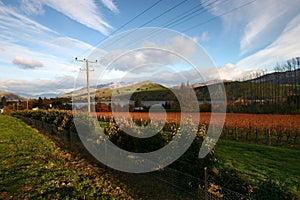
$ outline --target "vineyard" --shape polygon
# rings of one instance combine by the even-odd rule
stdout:
[[[210,117],[210,113],[200,113],[201,116],[196,138],[187,151],[175,162],[168,167],[182,172],[196,178],[204,179],[202,170],[205,166],[209,166],[209,181],[214,184],[221,185],[250,197],[262,196],[269,197],[268,189],[270,188],[280,194],[282,198],[292,197],[294,195],[300,195],[294,190],[299,191],[298,184],[292,186],[297,189],[290,190],[289,185],[296,182],[290,182],[287,184],[283,184],[281,179],[279,182],[271,176],[265,175],[263,179],[261,177],[251,181],[247,180],[244,176],[237,171],[234,166],[229,166],[223,163],[221,158],[213,150],[203,159],[198,159],[198,152],[206,132]],[[254,146],[254,150],[270,145],[286,145],[298,147],[299,123],[299,116],[293,115],[258,115],[236,114],[226,114],[226,119],[222,137],[236,142],[245,141],[268,144],[258,148]],[[152,137],[144,139],[134,137],[127,134],[116,124],[110,113],[97,113],[97,117],[100,125],[110,140],[116,145],[125,150],[133,152],[150,152],[158,149],[164,146],[170,142],[178,132],[178,120],[180,120],[180,113],[167,113],[167,122],[159,133]],[[55,134],[67,131],[67,136],[77,131],[73,121],[73,116],[72,112],[58,111],[21,111],[13,114],[16,116],[26,117],[28,119],[39,120],[51,125],[49,130],[53,135],[53,127],[57,127]],[[139,113],[135,112],[130,114],[138,127],[145,127],[150,123],[148,113]],[[155,125],[160,124],[154,119],[161,119],[161,113],[151,113],[152,121]],[[100,142],[99,136],[91,134],[88,139],[96,145]],[[177,180],[182,187],[190,187],[191,182],[186,182]],[[297,149],[296,152],[292,159],[297,159],[298,153]],[[94,126],[85,121],[83,116],[83,123],[87,123],[87,126]],[[123,123],[128,123],[125,117]],[[218,151],[223,151],[227,148],[223,150],[219,147]],[[191,190],[196,190],[195,185]],[[278,137],[280,132],[282,138]],[[269,151],[267,148],[262,151]],[[266,184],[268,188],[263,188]],[[265,139],[269,137],[269,141]],[[285,157],[289,157],[288,153]],[[263,181],[268,179],[268,182]],[[171,181],[176,182],[176,180]]]
[[[221,137],[225,139],[231,139],[239,141],[245,141],[258,143],[262,144],[273,145],[280,145],[293,147],[300,148],[300,115],[259,114],[246,114],[230,113],[226,113],[225,121]],[[166,115],[166,121],[170,123],[176,123],[180,122],[181,118],[181,113],[175,112],[167,112]],[[211,113],[193,113],[190,115],[199,115],[200,119],[199,124],[206,125],[210,124]],[[149,114],[145,112],[132,112],[130,114],[132,119],[137,120],[143,119],[144,120],[149,120]],[[99,120],[104,120],[112,117],[112,113],[108,112],[97,113]],[[151,119],[155,121],[156,120],[161,120],[163,116],[161,113],[151,113]],[[117,113],[122,116],[122,113]]]

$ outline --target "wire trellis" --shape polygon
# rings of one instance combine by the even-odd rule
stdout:
[[[185,199],[193,199],[216,200],[245,200],[250,198],[237,192],[231,190],[224,187],[211,184],[209,187],[204,187],[210,184],[204,182],[206,181],[191,175],[177,170],[169,167],[166,167],[162,169],[155,172],[151,173],[151,176],[160,181],[170,186],[179,190],[182,195],[179,199],[181,199],[183,195]],[[37,120],[28,118],[21,116],[15,116],[23,121],[28,124],[36,128],[41,132],[59,138],[63,142],[68,145],[70,149],[76,148],[85,158],[90,159],[91,155],[87,152],[81,142],[79,137],[77,133],[72,132],[65,130],[58,130],[58,128],[53,125]],[[122,172],[115,171],[113,172],[122,174]]]

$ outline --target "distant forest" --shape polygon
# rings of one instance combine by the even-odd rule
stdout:
[[[257,113],[299,113],[300,109],[300,58],[299,57],[288,60],[285,64],[277,64],[274,69],[275,72],[267,74],[263,72],[258,72],[250,74],[241,81],[226,82],[224,83],[227,99],[227,112],[234,112]],[[198,99],[210,101],[210,96],[207,85],[195,89]]]

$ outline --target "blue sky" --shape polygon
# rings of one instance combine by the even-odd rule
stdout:
[[[272,71],[275,64],[300,55],[300,42],[298,38],[300,34],[300,1],[281,0],[283,1],[265,0],[258,1],[248,0],[163,0],[149,10],[125,26],[121,29],[118,28],[158,1],[156,0],[79,0],[75,1],[67,0],[22,0],[18,1],[0,0],[0,85],[0,91],[10,91],[29,96],[45,93],[61,93],[71,91],[74,86],[74,79],[82,65],[73,61],[76,56],[82,58],[87,57],[92,48],[108,37],[134,28],[151,27],[158,27],[169,28],[184,34],[203,47],[219,69],[220,77],[224,79],[238,79],[258,69]],[[199,15],[188,15],[181,24],[179,18],[194,11]],[[169,22],[174,22],[175,26],[165,26]],[[111,73],[123,74],[118,70]],[[171,8],[179,4],[175,9]]]

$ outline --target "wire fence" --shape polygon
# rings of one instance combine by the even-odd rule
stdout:
[[[208,181],[195,177],[183,172],[169,167],[166,167],[162,169],[151,173],[149,175],[158,180],[159,182],[169,186],[178,190],[181,195],[178,199],[193,199],[216,200],[232,200],[241,199],[245,200],[250,198],[246,196],[226,188],[212,184],[208,183]],[[85,148],[80,139],[77,133],[65,130],[60,130],[53,125],[37,120],[20,116],[15,116],[23,121],[29,125],[37,129],[41,132],[45,134],[53,136],[57,138],[62,142],[68,146],[71,150],[75,150],[87,159],[95,161],[95,160]],[[124,176],[124,173],[107,168],[107,170],[111,170],[119,176]],[[204,174],[206,170],[200,169]],[[143,199],[143,196],[140,197]]]

